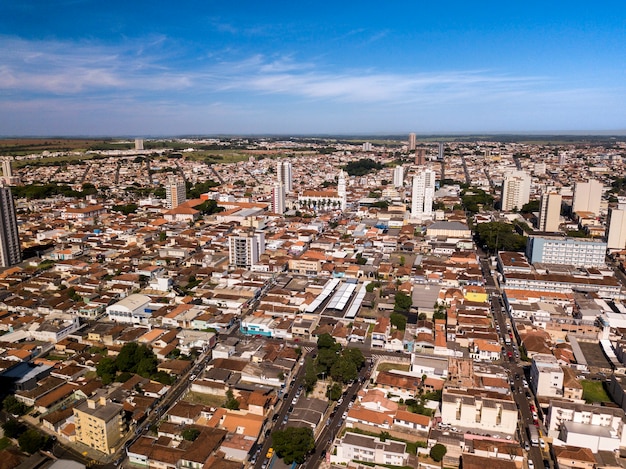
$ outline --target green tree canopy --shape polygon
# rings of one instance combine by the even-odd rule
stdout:
[[[487,223],[481,223],[477,225],[475,229],[479,244],[485,246],[489,251],[493,252],[501,250],[512,251],[524,251],[526,244],[526,237],[518,234],[514,231],[514,227],[511,223],[497,222],[491,222]]]
[[[343,169],[351,176],[361,176],[369,173],[374,170],[378,170],[383,169],[383,165],[369,158],[365,158],[357,161],[353,161],[344,166]]]
[[[187,427],[181,432],[181,436],[182,436],[184,440],[191,441],[195,441],[200,434],[202,432],[196,428],[191,427]]]
[[[392,313],[391,312],[390,319],[391,325],[395,327],[400,330],[406,330],[407,318],[404,314],[400,313],[394,313],[396,312]]]
[[[293,463],[301,464],[306,460],[306,455],[314,449],[315,442],[313,432],[310,427],[302,427],[298,428],[288,428],[284,430],[280,430],[273,432],[271,436],[272,440],[272,445],[278,456],[283,459],[284,463],[289,465]]]
[[[441,462],[447,452],[447,448],[442,444],[437,443],[433,446],[430,451],[430,456],[433,460],[437,462]]]
[[[408,312],[412,305],[412,298],[408,295],[402,292],[398,291],[395,295],[394,312]]]
[[[48,438],[38,431],[34,429],[28,429],[18,437],[18,442],[21,450],[26,452],[32,454],[38,451],[45,446]]]
[[[23,415],[27,412],[28,408],[24,403],[20,401],[13,395],[9,395],[3,400],[2,405],[4,410],[10,414],[17,415]]]

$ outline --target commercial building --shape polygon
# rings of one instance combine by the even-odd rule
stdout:
[[[528,239],[526,250],[526,255],[531,263],[557,264],[570,265],[580,267],[601,267],[605,265],[605,259],[607,243],[599,240],[583,238],[574,238],[558,236],[536,236],[530,235]]]
[[[0,186],[0,267],[7,267],[13,265],[18,264],[22,259],[15,207],[11,191],[9,187],[4,187]]]
[[[601,196],[602,198],[603,184],[596,180],[590,180],[587,182],[579,182],[575,184],[572,208],[572,212],[591,212],[597,216],[600,212]]]
[[[110,320],[123,323],[140,324],[145,324],[151,316],[151,311],[149,307],[151,300],[149,296],[138,294],[133,294],[106,308],[106,312]]]
[[[405,465],[408,461],[408,454],[406,450],[406,444],[396,441],[388,439],[382,440],[376,437],[348,432],[338,441],[336,455],[331,455],[331,462],[339,464],[346,464],[352,461],[361,461],[378,464],[385,464],[397,466]]]
[[[561,204],[562,198],[560,194],[552,193],[542,194],[540,202],[538,226],[538,230],[544,232],[555,232],[559,230]]]
[[[529,202],[530,195],[531,179],[529,175],[523,171],[514,171],[505,177],[502,186],[502,192],[501,207],[502,211],[511,211],[515,209],[521,209],[523,205]]]
[[[433,203],[435,188],[435,172],[430,169],[422,169],[413,177],[412,190],[412,200],[411,217],[416,220],[433,219]]]
[[[166,191],[166,202],[167,208],[172,209],[177,207],[186,201],[186,188],[184,180],[175,176],[170,176],[165,187]]]

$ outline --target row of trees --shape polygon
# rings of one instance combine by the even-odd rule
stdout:
[[[49,442],[49,438],[35,429],[29,428],[25,425],[17,420],[10,419],[1,425],[6,438],[17,439],[20,449],[25,452],[32,454],[44,448]]]

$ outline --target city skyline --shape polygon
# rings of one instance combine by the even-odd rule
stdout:
[[[625,9],[620,1],[594,5],[581,2],[528,3],[522,8],[498,4],[473,5],[459,2],[423,5],[400,1],[392,8],[371,2],[361,2],[358,7],[333,3],[242,2],[236,6],[190,2],[174,7],[164,2],[102,3],[84,0],[69,0],[50,4],[28,1],[0,4],[4,25],[0,38],[2,65],[0,69],[0,136],[53,135],[79,135],[316,134],[526,132],[626,132],[626,93],[624,64],[626,35],[619,12]]]

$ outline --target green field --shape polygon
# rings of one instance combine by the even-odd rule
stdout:
[[[405,371],[409,371],[410,367],[410,365],[408,364],[394,363],[380,363],[377,368],[377,371],[381,372],[382,371],[389,371],[394,370]]]
[[[611,399],[604,388],[602,381],[581,380],[581,382],[583,389],[583,398],[587,403],[604,402],[611,402]]]

